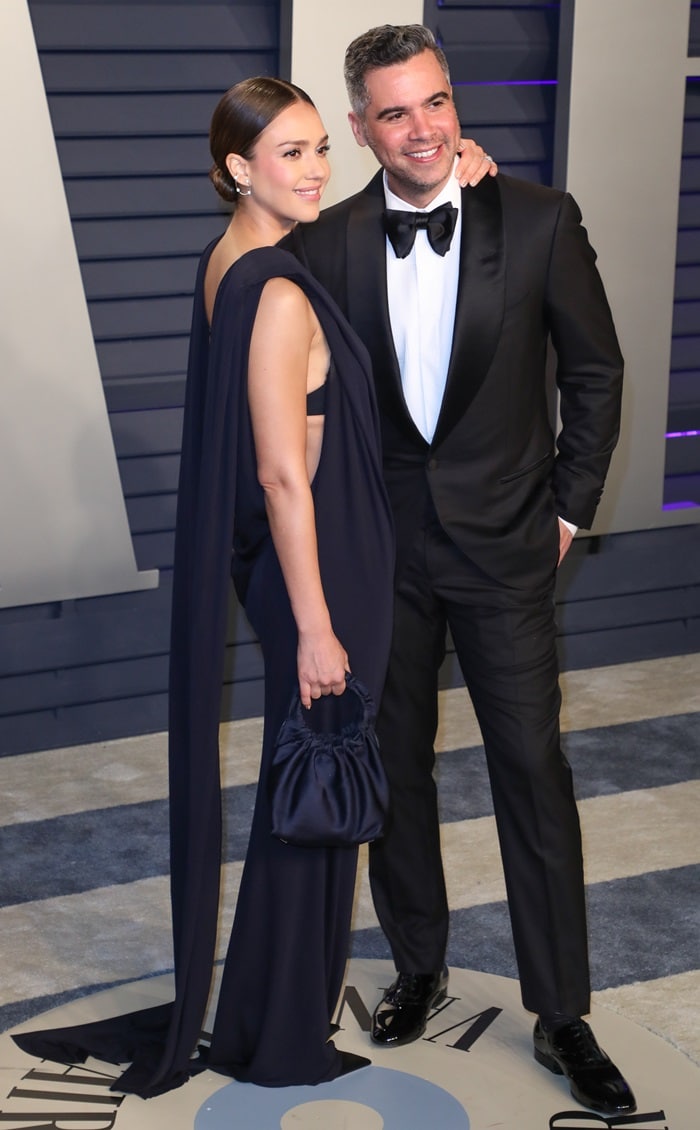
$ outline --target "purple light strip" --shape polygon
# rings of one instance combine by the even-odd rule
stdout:
[[[700,430],[690,430],[688,431],[682,431],[665,433],[665,439],[671,439],[692,437],[696,437],[700,436]]]
[[[680,502],[663,504],[662,510],[666,511],[675,510],[697,508],[700,504],[692,501],[684,501]]]
[[[452,86],[467,86],[471,87],[486,86],[531,86],[558,85],[558,80],[508,80],[469,82],[453,82]]]

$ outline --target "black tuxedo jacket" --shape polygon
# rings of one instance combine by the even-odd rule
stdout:
[[[420,500],[429,490],[442,526],[454,542],[489,575],[510,586],[529,587],[552,575],[558,554],[558,515],[586,529],[592,523],[619,428],[623,364],[609,307],[578,207],[570,195],[500,174],[464,191],[460,275],[453,341],[445,394],[432,444],[421,437],[406,408],[389,322],[385,267],[386,243],[382,221],[384,200],[381,171],[363,191],[323,212],[316,223],[298,226],[284,242],[331,293],[370,352],[382,425],[385,475],[395,515],[399,560],[422,513]],[[547,385],[547,348],[550,337],[556,351],[562,427],[555,443]]]

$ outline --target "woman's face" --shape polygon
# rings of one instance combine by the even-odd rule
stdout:
[[[246,198],[246,207],[259,208],[287,226],[299,221],[308,222],[315,220],[319,213],[321,197],[330,175],[327,155],[329,147],[327,134],[316,109],[306,102],[295,102],[284,110],[263,130],[256,143],[253,155],[244,165],[251,187],[251,196]]]

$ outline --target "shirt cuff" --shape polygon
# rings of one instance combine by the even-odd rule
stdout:
[[[577,533],[579,527],[571,523],[559,516],[559,520],[563,523],[573,536]]]

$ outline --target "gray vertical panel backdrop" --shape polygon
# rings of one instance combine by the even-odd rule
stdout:
[[[191,293],[198,253],[226,222],[206,177],[209,161],[206,134],[210,113],[220,92],[245,74],[287,72],[280,58],[279,3],[99,0],[69,3],[29,0],[94,331],[139,568],[162,570],[157,591],[0,611],[0,756],[157,730],[165,726],[172,537]],[[700,650],[700,597],[697,526],[576,541],[561,573],[558,598],[563,664],[571,668]],[[550,183],[556,93],[559,4],[499,0],[483,3],[427,2],[424,17],[447,48],[464,132],[478,138],[508,173]],[[689,86],[679,257],[677,317],[669,420],[676,431],[699,427],[700,262],[696,111],[698,87]],[[241,614],[232,608],[224,716],[239,717],[261,712],[261,673],[258,650]],[[667,498],[700,499],[700,459],[695,445],[680,442],[669,450]],[[450,657],[442,677],[446,685],[459,677]]]
[[[66,3],[31,0],[30,8],[73,225],[139,569],[161,569],[157,591],[4,610],[0,616],[0,753],[9,754],[165,728],[172,544],[191,296],[198,254],[224,226],[226,217],[206,176],[210,163],[206,133],[211,112],[221,92],[238,79],[254,73],[279,74],[279,3],[274,0],[235,2],[100,0]],[[259,658],[244,623],[236,617],[231,629],[230,667],[243,682],[235,699],[240,714],[260,710]]]
[[[675,303],[669,398],[668,430],[672,436],[667,440],[665,502],[672,505],[700,504],[700,79],[692,78],[687,80],[680,201]],[[693,2],[690,13],[689,56],[700,56],[700,3]]]

